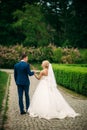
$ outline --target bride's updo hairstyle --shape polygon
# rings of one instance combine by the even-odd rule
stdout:
[[[45,66],[44,67],[48,69],[49,67],[49,61],[47,60],[45,60],[41,63]]]

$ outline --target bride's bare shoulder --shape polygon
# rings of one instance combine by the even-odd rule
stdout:
[[[45,76],[49,75],[48,74],[48,69],[44,69],[40,72]]]

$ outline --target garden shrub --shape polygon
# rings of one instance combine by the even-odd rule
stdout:
[[[86,51],[83,56],[81,56],[78,49],[70,48],[72,49],[68,48],[60,48],[60,47],[58,48],[52,45],[36,48],[32,47],[23,47],[23,45],[19,45],[11,46],[7,47],[3,46],[0,45],[0,67],[3,68],[13,68],[15,63],[19,61],[20,60],[20,56],[22,52],[23,52],[27,53],[29,58],[29,62],[32,64],[33,63],[40,63],[44,60],[46,59],[50,61],[50,62],[57,63],[72,64],[83,63],[87,63],[86,56]]]
[[[85,50],[82,57],[85,64],[86,62],[87,64],[87,50]]]
[[[5,95],[5,92],[7,87],[7,83],[9,75],[5,72],[0,71],[0,112],[1,112],[3,104],[3,100]]]
[[[75,92],[80,93],[84,95],[87,95],[87,68],[85,67],[73,66],[59,65],[53,64],[54,71],[56,78],[57,83],[65,87],[75,91]]]
[[[34,63],[41,63],[42,61],[46,59],[50,61],[52,61],[52,57],[53,53],[51,47],[42,47],[38,48],[28,47],[24,47],[21,45],[18,45],[14,46],[10,46],[8,47],[0,46],[0,67],[3,68],[13,68],[15,63],[19,61],[20,59],[21,54],[25,52],[26,53],[27,53],[29,58],[29,62]]]
[[[53,52],[53,62],[56,63],[61,63],[62,53],[62,49],[60,48],[56,48]]]
[[[81,57],[79,50],[76,48],[77,49],[71,48],[64,48],[63,50],[62,63],[72,64],[73,63],[78,63]]]

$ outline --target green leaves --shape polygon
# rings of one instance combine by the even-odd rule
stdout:
[[[24,7],[24,11],[17,10],[14,14],[14,18],[16,19],[16,22],[14,22],[13,27],[17,29],[18,28],[20,28],[22,30],[23,34],[25,34],[26,37],[24,41],[23,42],[24,45],[27,46],[25,45],[29,46],[27,45],[32,46],[40,46],[47,45],[49,44],[50,36],[47,29],[47,24],[45,23],[45,19],[44,15],[41,10],[41,6],[39,5],[32,5],[26,4]]]
[[[4,98],[7,85],[8,75],[6,72],[1,72],[0,70],[0,111],[1,111],[3,100]]]
[[[75,92],[80,93],[84,95],[87,95],[87,68],[85,67],[81,67],[77,65],[76,66],[70,65],[72,66],[62,65],[53,64],[54,72],[56,77],[57,83],[65,87],[75,91]]]

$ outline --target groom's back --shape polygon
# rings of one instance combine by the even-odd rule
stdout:
[[[28,64],[26,62],[22,62],[22,61],[18,63],[17,63],[14,68],[15,70],[15,74],[16,84],[19,85],[28,85],[29,84],[29,80],[27,70]]]

